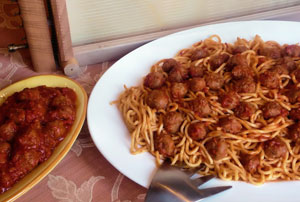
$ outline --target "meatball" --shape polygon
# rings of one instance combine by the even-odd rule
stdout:
[[[203,75],[204,70],[204,66],[201,65],[195,66],[193,63],[189,69],[189,75],[192,77],[202,77]]]
[[[207,100],[203,97],[197,97],[197,98],[189,102],[189,107],[196,115],[200,116],[200,117],[209,115],[211,111],[211,109]]]
[[[203,90],[206,86],[206,84],[205,79],[198,77],[196,77],[189,80],[189,89],[194,92],[197,92]]]
[[[223,53],[224,54],[215,55],[211,57],[209,63],[212,69],[214,70],[216,69],[224,63],[227,62],[228,58],[229,60],[229,56],[228,55]]]
[[[237,54],[235,55],[233,55],[230,59],[229,65],[233,66],[231,67],[237,66],[248,67],[248,63],[247,58],[245,55]]]
[[[169,98],[165,91],[161,90],[154,90],[150,92],[150,93],[147,97],[146,103],[152,108],[158,109],[165,109],[168,103],[169,99]]]
[[[199,122],[195,122],[197,123],[193,123],[189,125],[188,129],[188,133],[191,138],[196,141],[201,140],[205,138],[206,134],[207,133],[206,128],[204,124]]]
[[[169,72],[168,76],[168,80],[171,82],[181,82],[188,78],[188,73],[187,69],[180,67],[175,67]]]
[[[194,50],[190,58],[191,58],[192,61],[198,60],[206,57],[210,55],[209,54],[207,50],[202,48],[203,49],[198,49]]]
[[[230,109],[234,109],[239,103],[239,100],[240,96],[234,91],[229,91],[228,93],[221,95],[220,100],[221,106],[224,108]]]
[[[271,71],[267,71],[259,75],[259,80],[262,86],[264,86],[268,88],[274,89],[279,88],[279,74],[276,72]]]
[[[171,87],[171,91],[172,97],[177,99],[180,98],[184,97],[187,94],[188,90],[188,85],[185,83],[180,83],[174,82],[176,83],[172,83]]]
[[[159,153],[165,157],[169,157],[173,156],[173,155],[175,151],[175,144],[173,140],[171,135],[167,134],[159,134],[161,135],[155,134],[154,139],[154,143],[155,149],[159,151]]]
[[[300,120],[300,108],[295,108],[291,110],[289,114],[290,118],[294,120]]]
[[[207,150],[213,159],[218,160],[223,158],[227,156],[227,144],[224,139],[220,138],[214,137],[205,144],[205,146]]]
[[[296,64],[294,60],[292,60],[294,59],[288,56],[287,56],[285,57],[284,57],[282,61],[281,60],[283,66],[289,71],[287,72],[291,72],[296,69]]]
[[[284,142],[277,137],[275,137],[275,138],[268,141],[264,143],[264,151],[267,157],[268,156],[270,158],[275,158],[284,157],[288,151],[288,150]]]
[[[234,134],[240,132],[242,130],[242,126],[238,120],[233,116],[227,116],[229,117],[222,118],[219,120],[219,124],[223,131],[225,132]]]
[[[271,71],[278,74],[279,75],[285,74],[285,75],[289,74],[289,72],[285,66],[283,65],[276,65],[276,66],[270,69],[270,71]]]
[[[152,72],[148,74],[145,78],[144,82],[144,86],[148,87],[152,89],[156,89],[161,87],[161,85],[162,87],[165,81],[165,79],[162,73],[158,72]]]
[[[251,77],[245,77],[245,78],[237,80],[233,82],[233,90],[234,90],[238,93],[254,93],[256,90],[256,85],[254,79]]]
[[[182,117],[181,113],[177,112],[168,112],[164,117],[163,122],[165,130],[170,133],[176,133],[179,129],[183,121],[183,117]]]
[[[168,72],[172,69],[176,67],[179,67],[179,63],[174,59],[170,58],[171,59],[166,59],[163,64],[162,67],[163,71]]]
[[[276,59],[281,57],[281,51],[280,47],[274,44],[270,44],[266,43],[265,42],[264,47],[260,48],[259,51],[260,54],[271,58]]]
[[[236,107],[235,111],[235,115],[240,118],[243,119],[247,120],[248,119],[254,114],[256,110],[254,105],[246,102],[242,102],[241,104]]]
[[[215,73],[211,73],[205,76],[205,78],[206,84],[209,88],[213,90],[217,90],[221,88],[222,88],[223,84],[224,84],[224,80],[222,76],[222,75]]]
[[[11,149],[11,147],[9,143],[5,142],[1,142],[0,145],[0,165],[6,163],[7,161],[8,156]]]
[[[294,74],[297,81],[300,82],[300,69],[299,68],[295,70],[295,72],[294,70],[292,74]]]
[[[300,57],[300,46],[298,45],[287,45],[284,49],[285,56],[286,55],[293,57]]]
[[[248,48],[246,46],[242,45],[237,45],[233,48],[232,53],[235,54],[241,53],[248,50]]]
[[[292,125],[289,129],[289,131],[288,136],[291,140],[296,141],[299,139],[300,135],[300,122],[297,123]]]
[[[286,93],[286,95],[289,99],[289,103],[290,102],[293,104],[297,102],[300,102],[300,89],[296,88],[291,88],[293,89],[289,89]]]
[[[265,119],[267,119],[281,115],[282,116],[286,116],[288,112],[288,111],[283,108],[282,108],[280,104],[276,102],[269,102],[265,104],[262,109],[263,115]]]
[[[254,73],[253,69],[250,69],[252,68],[246,66],[242,66],[238,65],[239,66],[235,66],[232,71],[232,74],[235,79],[240,79],[248,76],[250,77],[254,77],[255,73]]]
[[[245,169],[246,170],[251,173],[255,173],[257,170],[260,164],[260,162],[259,155],[255,155],[243,154],[245,155],[241,155],[241,162],[243,165]]]
[[[0,126],[0,138],[6,141],[8,141],[12,140],[16,133],[18,128],[17,129],[17,125],[12,121],[9,121],[5,123]]]

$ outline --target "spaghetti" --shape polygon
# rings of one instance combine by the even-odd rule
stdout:
[[[298,122],[300,115],[298,108],[300,101],[300,45],[280,45],[274,41],[264,41],[257,35],[252,41],[239,38],[232,44],[228,43],[222,43],[219,36],[214,35],[204,40],[196,43],[190,47],[179,51],[174,58],[164,59],[159,61],[151,67],[151,71],[144,79],[143,85],[129,88],[125,86],[125,90],[116,102],[120,111],[131,134],[131,153],[136,154],[143,152],[149,152],[156,157],[157,163],[166,158],[171,159],[171,164],[191,168],[200,168],[199,173],[204,175],[213,174],[224,180],[237,180],[249,182],[253,184],[261,184],[267,181],[288,180],[300,180],[300,126]]]

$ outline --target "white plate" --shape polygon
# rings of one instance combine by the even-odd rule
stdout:
[[[200,27],[170,35],[151,42],[131,52],[115,63],[102,77],[95,86],[89,99],[87,119],[90,132],[93,140],[100,151],[109,162],[122,173],[129,178],[139,184],[145,187],[149,185],[156,168],[154,159],[150,154],[146,153],[135,155],[131,155],[129,151],[130,145],[130,136],[126,127],[116,106],[109,103],[114,101],[123,90],[123,86],[125,83],[128,87],[141,84],[142,78],[150,71],[150,67],[160,59],[172,57],[180,50],[189,46],[214,34],[218,34],[221,38],[223,42],[234,42],[238,36],[250,40],[257,34],[261,36],[263,40],[274,40],[282,44],[285,43],[291,44],[300,42],[300,23],[294,22],[270,21],[245,21],[219,24]],[[204,201],[241,202],[265,201],[288,202],[300,201],[300,181],[268,183],[261,186],[256,186],[242,182],[230,182],[218,180],[213,180],[205,186],[232,185],[233,189],[211,197]]]

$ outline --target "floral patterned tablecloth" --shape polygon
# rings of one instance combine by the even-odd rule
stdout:
[[[127,178],[114,168],[101,154],[94,145],[89,133],[86,121],[75,143],[64,159],[56,166],[54,170],[32,189],[15,201],[20,202],[89,202],[93,201],[130,202],[136,202],[144,200],[146,189],[138,185]],[[13,43],[17,44],[24,43],[24,30],[20,27],[21,21],[18,15],[18,9],[15,3],[9,0],[0,0],[0,89],[16,81],[39,74],[32,70],[31,65],[30,56],[28,50],[23,50],[12,53],[8,53],[5,47],[9,44]],[[104,62],[104,63],[81,67],[83,73],[74,79],[78,81],[85,89],[89,95],[95,84],[101,76],[114,62]],[[62,74],[62,71],[59,70],[53,74]]]

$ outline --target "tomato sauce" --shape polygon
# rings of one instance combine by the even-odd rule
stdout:
[[[0,194],[11,188],[13,185],[41,163],[47,160],[51,155],[56,146],[64,139],[75,119],[76,113],[76,94],[71,88],[57,88],[42,86],[32,88],[27,88],[8,97],[4,103],[0,107]]]

